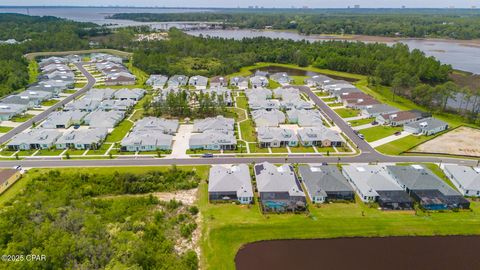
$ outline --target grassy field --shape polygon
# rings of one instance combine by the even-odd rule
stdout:
[[[43,149],[39,151],[35,156],[58,156],[65,150],[48,149]]]
[[[242,135],[243,140],[250,142],[256,142],[256,138],[255,129],[253,121],[249,119],[249,120],[240,123],[240,127]]]
[[[248,102],[246,97],[237,97],[236,100],[237,107],[240,108],[247,110],[248,108]]]
[[[380,125],[382,126],[377,126],[365,129],[360,130],[359,132],[365,136],[365,140],[368,142],[372,142],[390,136],[399,131],[403,131],[403,127],[396,127],[386,126]]]
[[[311,147],[297,146],[299,147],[290,147],[290,151],[293,153],[315,153],[315,150]]]
[[[348,122],[352,127],[364,125],[369,124],[375,120],[375,118],[367,118],[363,119],[353,120]]]
[[[0,133],[6,133],[13,129],[13,127],[1,126],[0,127]]]
[[[360,111],[348,108],[340,108],[338,109],[334,109],[334,110],[340,117],[345,118],[355,117],[358,116],[359,112]]]
[[[305,79],[309,78],[309,76],[290,76],[293,80],[292,84],[295,85],[305,85]]]
[[[333,102],[337,101],[337,98],[333,97],[328,97],[326,98],[322,98],[321,97],[322,101],[327,102]]]
[[[329,96],[329,93],[325,92],[315,92],[316,95],[320,97],[325,97]]]
[[[59,102],[59,100],[51,99],[49,100],[44,101],[40,104],[43,106],[52,106]]]
[[[399,155],[412,148],[430,139],[432,137],[426,136],[416,136],[412,135],[396,140],[387,144],[382,145],[376,148],[376,150],[382,153],[390,155]]]
[[[310,214],[261,215],[258,205],[249,206],[242,206],[230,204],[223,204],[213,205],[208,203],[207,190],[207,185],[202,183],[200,192],[199,205],[204,218],[202,246],[203,253],[202,264],[202,269],[235,269],[234,258],[239,248],[244,244],[261,240],[297,238],[301,239],[365,236],[435,235],[466,234],[480,234],[480,203],[476,202],[471,203],[473,211],[438,213],[428,213],[408,211],[381,211],[361,203],[334,203],[318,207],[310,206]]]
[[[34,117],[34,115],[30,114],[24,114],[20,115],[17,115],[13,117],[12,117],[10,121],[15,122],[24,122]]]
[[[117,127],[108,135],[105,141],[105,142],[109,143],[113,143],[121,141],[127,134],[130,130],[132,128],[133,124],[132,122],[127,120],[123,120],[123,121],[119,123]]]
[[[34,60],[30,60],[29,63],[28,67],[29,79],[29,84],[32,84],[36,82],[39,74],[39,67],[38,63]]]
[[[269,152],[267,148],[260,148],[257,143],[249,143],[250,153],[269,153]]]
[[[337,103],[332,103],[326,104],[330,107],[340,107],[344,105],[344,104],[340,102],[335,102]]]

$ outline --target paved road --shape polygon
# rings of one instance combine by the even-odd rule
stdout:
[[[88,82],[83,88],[47,109],[41,113],[28,120],[20,125],[16,127],[1,137],[0,138],[0,145],[8,141],[17,134],[22,132],[32,126],[33,123],[39,123],[45,119],[46,119],[48,115],[71,101],[89,90],[93,87],[96,81],[94,77],[83,67],[83,63],[76,63],[77,68],[86,76]]]

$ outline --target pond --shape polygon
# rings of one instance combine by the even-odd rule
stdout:
[[[265,241],[248,244],[239,250],[235,258],[236,268],[240,270],[273,269],[277,270],[288,269],[321,269],[350,270],[354,269],[385,270],[397,270],[416,269],[429,270],[450,269],[461,270],[480,269],[480,257],[476,248],[480,242],[480,236],[448,236],[446,237],[396,237],[374,238],[347,238],[304,240],[287,240]]]

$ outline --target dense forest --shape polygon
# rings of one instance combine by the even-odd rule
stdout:
[[[225,27],[232,27],[262,29],[267,27],[275,29],[292,29],[304,34],[348,34],[395,37],[406,37],[425,38],[429,37],[459,39],[471,39],[480,38],[480,12],[469,12],[448,14],[429,13],[425,14],[414,11],[410,13],[404,12],[400,14],[392,13],[364,13],[332,12],[318,11],[317,13],[300,11],[282,12],[268,12],[262,13],[254,12],[242,13],[236,12],[224,13],[220,12],[206,13],[125,13],[115,14],[110,18],[119,19],[126,19],[145,22],[162,21],[198,21],[219,22]]]
[[[160,191],[171,191],[196,187],[199,180],[195,172],[179,170],[174,167],[164,172],[147,172],[143,174],[117,173],[104,173],[92,174],[51,171],[34,175],[26,188],[7,205],[3,207],[0,216],[0,249],[2,254],[46,254],[46,261],[16,263],[4,260],[0,261],[0,269],[101,269],[198,269],[198,260],[196,253],[191,249],[179,254],[175,248],[179,239],[189,239],[196,226],[195,220],[198,210],[195,206],[187,207],[176,201],[162,202],[153,196],[120,196],[127,194],[141,194]]]

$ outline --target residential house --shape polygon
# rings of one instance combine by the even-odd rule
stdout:
[[[466,166],[454,165],[444,165],[443,170],[445,174],[451,181],[460,192],[463,196],[474,197],[480,197],[480,167],[476,167],[474,168]]]
[[[121,142],[121,151],[131,152],[146,151],[171,150],[173,142],[173,136],[171,135],[159,132],[153,132],[150,130],[143,130],[135,129],[127,135]]]
[[[314,76],[313,76],[304,80],[304,82],[307,86],[312,87],[314,87],[323,86],[323,85],[325,81],[329,81],[332,79],[328,77],[323,75],[316,75]]]
[[[307,110],[312,109],[314,108],[314,104],[310,102],[304,100],[299,97],[301,96],[292,96],[291,99],[283,99],[280,103],[280,108],[287,110],[297,109],[300,110]]]
[[[0,121],[7,121],[9,120],[16,115],[18,115],[23,113],[28,110],[28,106],[20,104],[16,104],[6,103],[1,102],[0,105]]]
[[[203,76],[197,75],[198,76],[194,76],[190,77],[189,81],[189,85],[193,87],[198,90],[202,89],[206,89],[208,84],[208,78]]]
[[[115,56],[109,54],[101,53],[94,53],[90,56],[92,62],[100,62],[105,61],[112,62],[120,64],[122,64],[123,60],[121,57]]]
[[[93,150],[100,149],[102,143],[108,134],[108,130],[105,128],[94,128],[92,129],[76,129],[68,131],[61,136],[55,143],[56,149],[71,149],[84,150],[91,149]]]
[[[63,87],[58,87],[46,84],[37,84],[30,86],[26,89],[29,91],[37,91],[48,92],[52,93],[53,96],[56,97],[64,90],[67,88]]]
[[[146,81],[146,85],[148,85],[152,86],[153,89],[163,89],[166,84],[168,80],[168,77],[164,75],[150,75],[149,79]]]
[[[297,124],[302,127],[308,127],[323,126],[323,119],[320,111],[316,109],[312,110],[308,110],[300,109],[298,110],[294,108],[294,109],[289,110],[286,112],[289,124],[290,123]]]
[[[117,72],[119,73],[115,73],[109,74],[107,75],[104,82],[106,86],[121,85],[134,85],[136,82],[136,76],[127,72]]]
[[[273,95],[271,90],[264,88],[258,88],[254,89],[249,89],[245,91],[245,94],[249,100],[252,99],[271,99]]]
[[[298,172],[301,179],[304,184],[307,193],[312,203],[321,203],[333,201],[354,201],[355,197],[354,190],[340,171],[337,166],[327,165],[315,166],[317,165],[300,165],[298,168]]]
[[[435,118],[429,117],[431,118],[427,118],[412,122],[409,123],[404,125],[404,131],[415,134],[428,136],[433,135],[446,130],[449,128],[448,123],[442,121]]]
[[[69,67],[67,65],[63,64],[50,64],[41,68],[41,72],[40,77],[48,76],[50,74],[56,72],[69,72],[71,71]]]
[[[211,167],[209,173],[208,188],[209,200],[210,202],[223,201],[233,201],[238,202],[241,204],[249,204],[253,203],[253,197],[254,197],[249,168],[246,164],[241,164],[237,165],[232,165],[228,167],[227,166],[215,165]]]
[[[70,63],[77,63],[82,62],[82,57],[78,55],[69,55],[65,56],[65,59]]]
[[[52,56],[54,57],[49,57],[41,60],[39,63],[39,67],[42,68],[49,65],[54,64],[65,64],[67,63],[67,59],[60,57]]]
[[[106,111],[96,110],[87,115],[84,119],[84,123],[92,128],[105,128],[110,129],[115,127],[124,117],[125,112],[119,111]]]
[[[52,112],[42,124],[41,126],[46,129],[55,129],[64,128],[62,129],[68,128],[73,125],[79,125],[83,123],[83,119],[88,113],[83,111],[77,110],[73,110],[71,111],[60,111]]]
[[[349,95],[361,93],[362,94],[364,94],[361,90],[355,87],[349,87],[347,88],[343,88],[337,89],[331,93],[332,96],[342,100],[344,99],[348,99],[349,97]]]
[[[139,131],[148,131],[151,133],[161,133],[168,134],[172,135],[176,133],[179,127],[179,121],[175,119],[170,120],[162,118],[150,117],[145,117],[135,122],[134,130]]]
[[[236,76],[237,77],[232,77],[230,80],[230,86],[232,86],[236,87],[241,90],[245,90],[248,89],[249,84],[248,80],[244,77]]]
[[[20,171],[21,170],[13,169],[4,169],[0,171],[0,194],[1,194],[6,190],[19,179],[20,179],[22,175]]]
[[[383,114],[388,114],[395,113],[399,111],[400,110],[396,108],[389,105],[383,104],[379,104],[375,105],[367,106],[362,110],[361,114],[366,117],[376,117]]]
[[[376,117],[376,121],[380,124],[384,125],[397,126],[402,126],[409,123],[414,122],[422,118],[421,114],[417,112],[413,111],[400,111],[398,112],[397,112],[382,114]]]
[[[251,111],[252,110],[268,110],[266,111],[276,110],[280,109],[280,101],[273,99],[263,99],[259,98],[259,99],[254,98],[250,98],[248,101],[248,105]]]
[[[216,117],[208,118],[204,119],[200,119],[194,120],[193,128],[193,132],[204,132],[208,130],[211,130],[223,132],[233,132],[234,128],[235,122],[233,118],[226,118],[222,116],[218,116]]]
[[[101,101],[99,100],[95,100],[88,98],[84,97],[84,98],[77,100],[76,100],[65,105],[63,110],[65,111],[78,110],[88,112],[92,112],[97,109],[100,105]]]
[[[270,78],[274,81],[282,85],[287,85],[291,82],[293,81],[291,77],[290,78],[286,72],[279,72],[271,75]]]
[[[257,131],[257,135],[259,146],[262,148],[267,148],[269,147],[276,148],[289,146],[292,147],[298,146],[298,138],[294,130],[284,128],[272,127],[259,127]]]
[[[270,127],[276,127],[280,124],[285,122],[285,117],[284,113],[278,110],[273,110],[269,111],[265,110],[257,110],[251,112],[252,118],[258,128],[259,127],[263,126]]]
[[[113,98],[116,92],[116,90],[110,88],[107,88],[103,89],[92,89],[85,93],[84,99],[87,99],[99,101],[111,99]]]
[[[328,128],[324,126],[318,126],[316,127],[308,127],[298,130],[298,135],[301,145],[306,146],[331,147],[340,147],[346,144],[345,140],[338,132]]]
[[[62,90],[69,89],[73,89],[74,87],[74,80],[70,79],[65,79],[67,80],[46,80],[38,82],[38,84],[41,84],[53,87],[61,88]]]
[[[184,75],[175,75],[171,77],[170,78],[167,83],[169,87],[177,87],[177,88],[182,86],[186,86],[188,83],[188,77]]]
[[[33,129],[27,132],[20,133],[14,136],[7,144],[7,149],[14,151],[21,150],[44,149],[49,149],[53,147],[56,140],[63,134],[55,130],[40,129],[36,128],[38,129]]]
[[[260,88],[267,87],[269,84],[268,78],[267,78],[263,76],[254,76],[250,78],[250,83],[253,89],[254,88]]]
[[[237,141],[233,132],[224,132],[212,130],[208,130],[202,133],[192,134],[189,141],[189,145],[190,149],[195,150],[199,149],[210,150],[235,150],[237,145]]]
[[[382,209],[396,210],[413,209],[413,200],[408,195],[389,174],[384,167],[377,165],[348,165],[342,167],[342,172],[359,196],[362,201],[369,203],[377,202]]]
[[[432,210],[458,209],[456,208],[468,209],[471,203],[463,197],[460,193],[452,188],[446,183],[432,172],[420,165],[411,165],[409,166],[387,166],[387,171],[399,185],[417,201],[424,209]]]
[[[221,76],[216,76],[210,79],[210,87],[212,88],[223,87],[227,87],[228,85],[228,78]],[[248,85],[247,86],[248,88]]]
[[[258,70],[256,70],[254,76],[259,76],[268,78],[270,75],[268,71]]]
[[[306,209],[306,196],[296,175],[292,166],[286,164],[279,167],[267,162],[254,165],[254,170],[257,188],[262,208],[266,212],[275,212],[298,211],[302,211]]]
[[[109,111],[113,110],[118,111],[124,111],[124,112],[128,111],[134,106],[136,102],[132,100],[129,99],[125,100],[113,100],[107,99],[109,100],[104,100],[99,103],[98,109],[104,111]]]
[[[115,99],[122,100],[129,100],[138,101],[141,99],[142,99],[146,92],[144,89],[137,88],[133,89],[124,88],[115,92],[113,96],[114,96]]]
[[[380,102],[373,98],[368,98],[362,99],[364,98],[361,98],[357,99],[344,99],[344,102],[343,102],[345,106],[351,108],[361,110],[371,107],[374,105],[378,105],[381,103]]]

